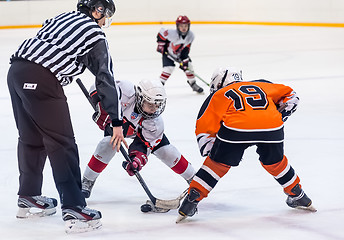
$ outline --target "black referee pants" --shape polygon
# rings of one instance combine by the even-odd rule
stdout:
[[[79,159],[77,146],[75,142],[68,105],[62,87],[59,83],[54,75],[48,70],[37,64],[23,60],[17,60],[12,63],[8,73],[8,85],[11,98],[14,115],[19,134],[18,145],[19,186],[18,195],[34,196],[41,195],[41,191],[43,179],[43,170],[47,156],[49,158],[56,187],[59,193],[61,203],[62,207],[75,206],[86,206],[85,199],[81,191],[81,176],[79,164]]]

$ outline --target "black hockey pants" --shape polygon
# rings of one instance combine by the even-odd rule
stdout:
[[[15,119],[19,134],[18,145],[19,185],[18,195],[23,195],[30,196],[41,195],[41,191],[43,178],[43,170],[47,156],[49,158],[56,187],[59,193],[62,207],[73,206],[86,206],[85,199],[81,191],[81,176],[79,164],[79,159],[77,146],[75,142],[69,111],[65,96],[62,88],[55,76],[48,70],[37,64],[24,60],[17,60],[12,63],[8,73],[8,85]]]

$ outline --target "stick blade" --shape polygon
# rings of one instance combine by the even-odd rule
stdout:
[[[155,207],[166,209],[175,209],[179,208],[181,200],[186,196],[188,189],[185,189],[182,194],[175,199],[170,200],[166,200],[156,199]]]

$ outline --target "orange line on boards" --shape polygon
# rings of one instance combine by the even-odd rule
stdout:
[[[297,26],[318,27],[344,27],[344,23],[309,23],[287,22],[251,22],[229,21],[191,21],[192,24],[217,24],[238,25],[263,25],[284,26]],[[153,22],[115,22],[110,25],[148,25],[169,24],[175,24],[175,22],[174,21],[170,21],[162,22],[157,21]],[[10,26],[0,26],[0,29],[10,29],[31,28],[39,28],[42,26],[40,25],[14,25]]]

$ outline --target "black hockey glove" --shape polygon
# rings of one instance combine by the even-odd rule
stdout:
[[[289,111],[285,110],[284,109],[281,113],[282,117],[282,121],[285,122],[286,122],[289,116],[291,116],[292,113],[296,111],[296,107],[293,108],[293,109]]]
[[[284,99],[279,102],[279,110],[281,113],[282,117],[282,121],[285,122],[291,114],[293,114],[296,110],[299,102],[299,98],[294,90],[289,94],[291,95],[284,98]]]

